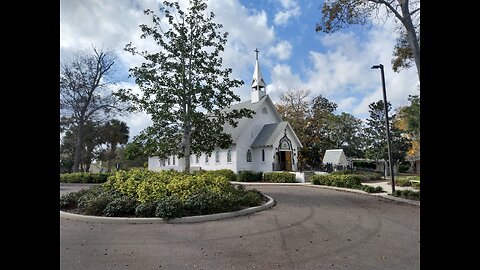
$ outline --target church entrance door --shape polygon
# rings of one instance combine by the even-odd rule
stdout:
[[[279,152],[280,164],[280,170],[283,171],[292,171],[292,164],[291,155],[291,151],[281,151]]]

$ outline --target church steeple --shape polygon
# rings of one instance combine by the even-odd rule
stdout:
[[[254,70],[253,75],[253,80],[251,85],[252,89],[251,96],[251,102],[254,103],[259,101],[262,97],[266,95],[265,87],[266,87],[263,77],[260,70],[258,59],[258,54],[259,50],[255,48],[256,56],[256,61]]]

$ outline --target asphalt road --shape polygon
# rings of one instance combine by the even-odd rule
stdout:
[[[273,197],[277,203],[273,208],[245,216],[193,224],[100,224],[72,221],[60,219],[60,265],[63,270],[84,269],[258,269],[357,269],[361,270],[386,269],[420,269],[420,207],[385,200],[378,197],[319,188],[275,186],[254,187]],[[61,193],[79,189],[78,187],[61,187]]]

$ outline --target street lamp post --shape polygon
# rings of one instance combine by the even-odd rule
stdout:
[[[383,90],[384,110],[385,114],[386,129],[387,137],[387,143],[390,169],[391,181],[392,191],[392,195],[394,195],[395,191],[395,187],[394,176],[392,159],[391,146],[390,132],[389,125],[388,112],[387,103],[386,90],[385,83],[384,70],[384,66],[381,64],[377,65],[372,66],[372,69],[380,69],[381,71],[382,82]]]

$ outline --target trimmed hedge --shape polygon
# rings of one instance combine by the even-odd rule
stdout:
[[[366,185],[362,185],[362,190],[367,192],[370,193],[380,193],[385,192],[381,186],[374,187],[372,186]]]
[[[237,176],[232,170],[228,169],[223,169],[219,170],[215,170],[205,171],[200,172],[206,174],[209,176],[223,176],[229,181],[237,181]]]
[[[264,182],[281,183],[295,183],[295,174],[294,174],[287,172],[268,172],[263,174],[263,180]]]
[[[420,200],[420,192],[408,190],[395,190],[394,196],[412,200]]]
[[[362,185],[361,182],[362,181],[361,176],[363,175],[353,174],[330,174],[326,175],[314,175],[310,177],[311,182],[316,185],[322,185],[349,188],[357,189],[365,191],[369,193],[379,193],[384,192],[383,188],[379,186],[375,187],[367,185]]]
[[[66,173],[60,174],[60,183],[103,183],[107,181],[109,174],[110,173],[89,173],[81,172],[79,173]]]
[[[357,175],[353,175],[349,174],[345,175],[335,175],[331,174],[327,175],[317,175],[317,174],[310,177],[310,180],[313,184],[318,185],[322,185],[342,187],[351,188],[357,188],[361,187],[361,178]]]
[[[263,178],[263,174],[262,172],[246,171],[240,171],[238,175],[237,176],[237,181],[242,182],[262,182]]]

